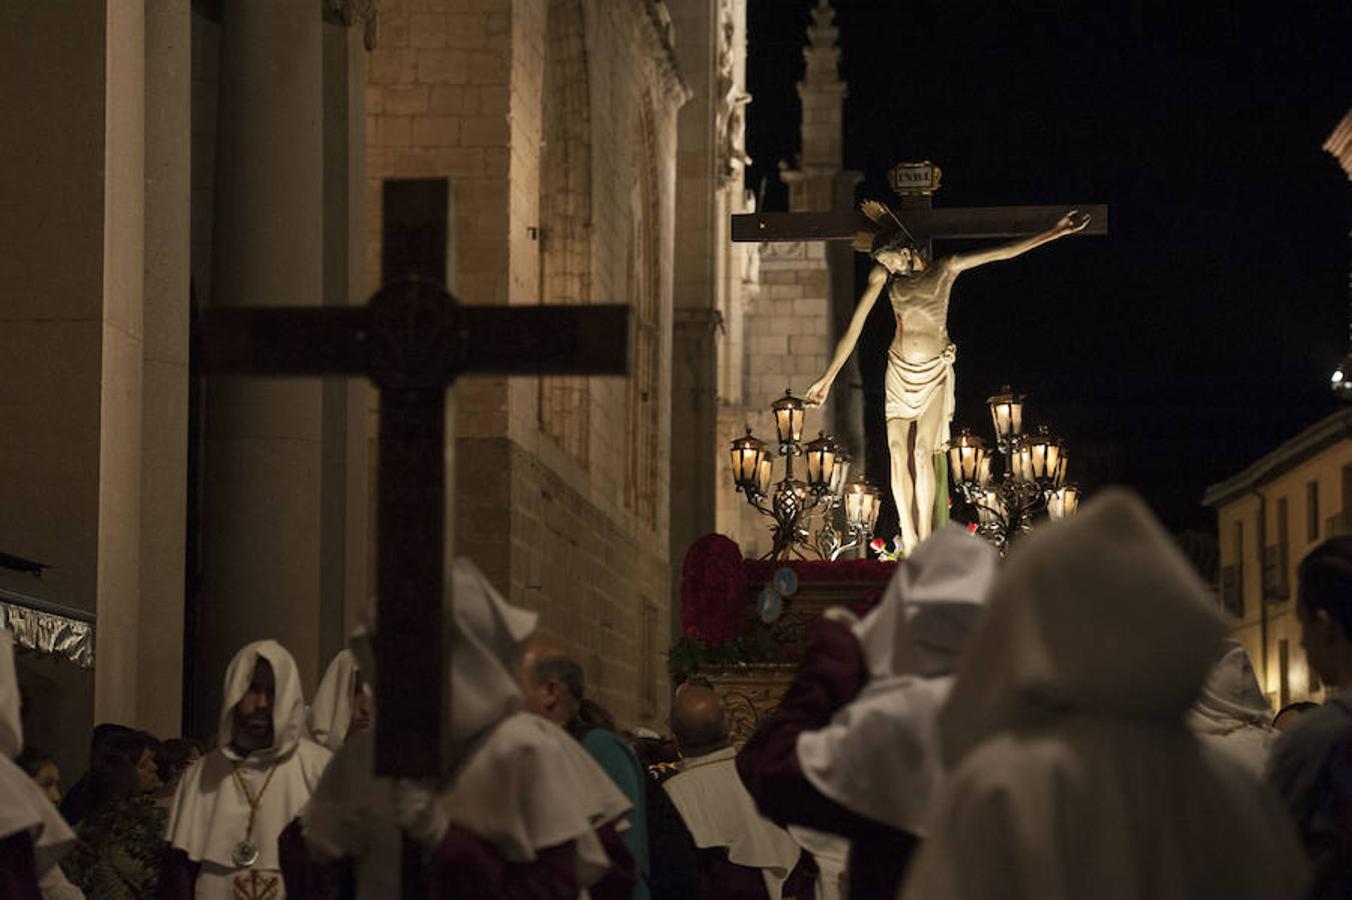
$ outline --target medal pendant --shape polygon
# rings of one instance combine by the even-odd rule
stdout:
[[[237,844],[232,853],[232,858],[235,864],[243,868],[251,867],[259,858],[259,851],[257,847],[248,840],[243,840]]]

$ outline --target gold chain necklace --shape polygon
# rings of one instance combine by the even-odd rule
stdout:
[[[262,786],[256,796],[251,794],[240,773],[238,765],[232,768],[232,774],[236,783],[245,797],[250,809],[245,837],[236,846],[232,854],[232,858],[236,865],[245,868],[250,867],[256,863],[260,855],[257,845],[252,842],[252,835],[259,806],[262,798],[276,772],[278,764],[274,763],[269,770]]]

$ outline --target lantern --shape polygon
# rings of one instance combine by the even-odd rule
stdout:
[[[733,441],[730,450],[732,473],[737,490],[742,491],[755,488],[758,484],[761,462],[769,459],[764,443],[752,435],[750,427],[747,427],[746,435]]]
[[[972,435],[968,429],[963,429],[958,436],[950,443],[949,454],[950,470],[955,481],[970,483],[980,483],[983,465],[987,476],[989,475],[989,466],[986,462],[987,455],[984,446],[984,442],[980,437]]]
[[[785,395],[772,403],[771,408],[774,416],[777,435],[781,446],[798,443],[801,439],[804,420],[804,401],[793,396],[790,390],[786,390]]]
[[[759,496],[764,497],[769,495],[772,487],[772,467],[773,457],[767,452],[762,455],[757,471],[755,489]]]
[[[991,471],[992,457],[987,453],[980,461],[978,467],[977,482],[978,486],[985,487],[991,482]]]
[[[1061,441],[1044,426],[1039,426],[1035,434],[1021,441],[1021,452],[1026,449],[1026,469],[1025,474],[1028,480],[1034,480],[1048,483],[1054,481],[1060,466],[1061,452]]]
[[[818,438],[807,443],[804,448],[807,471],[807,485],[818,492],[824,492],[830,489],[837,450],[837,445],[833,439],[820,432]]]
[[[1066,484],[1051,492],[1048,497],[1047,504],[1048,516],[1055,521],[1075,515],[1078,507],[1079,489],[1076,484]]]
[[[832,471],[829,488],[830,493],[837,497],[841,497],[848,481],[849,473],[852,463],[852,457],[842,448],[838,446]]]
[[[843,497],[844,510],[847,523],[854,528],[861,528],[867,526],[876,519],[875,509],[878,505],[878,490],[861,476],[847,485]]]
[[[1022,432],[1023,406],[1024,396],[1012,393],[1006,385],[1000,393],[987,399],[987,403],[990,409],[995,432],[1000,442],[1006,442],[1019,436]]]

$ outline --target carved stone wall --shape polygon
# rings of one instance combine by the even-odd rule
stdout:
[[[542,632],[561,641],[586,669],[596,697],[626,725],[664,721],[667,695],[664,652],[669,643],[668,495],[676,115],[685,93],[658,3],[591,0],[381,0],[379,41],[371,61],[368,133],[373,264],[378,264],[379,186],[381,178],[447,176],[452,194],[451,288],[465,304],[632,303],[635,375],[628,379],[473,378],[456,384],[456,551],[473,557],[512,601],[540,611]]]
[[[549,0],[545,35],[542,138],[540,177],[540,263],[541,301],[547,304],[586,304],[591,298],[591,251],[592,134],[585,22],[581,0]],[[587,377],[545,377],[540,379],[540,428],[582,467],[588,466],[590,383]]]

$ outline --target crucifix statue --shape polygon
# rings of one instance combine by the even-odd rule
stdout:
[[[206,373],[283,377],[366,376],[380,389],[377,490],[377,677],[376,774],[431,778],[441,775],[442,728],[449,720],[441,639],[443,611],[445,518],[446,390],[457,377],[478,374],[529,375],[625,375],[628,370],[628,307],[623,305],[570,306],[462,306],[445,290],[448,184],[444,178],[385,182],[382,259],[385,285],[364,307],[240,307],[207,309],[193,329]]]
[[[902,542],[907,552],[931,533],[937,509],[944,510],[946,497],[937,497],[936,463],[942,466],[955,404],[954,349],[946,329],[952,283],[961,272],[992,262],[1013,258],[1052,240],[1078,233],[1106,233],[1107,207],[1091,206],[1085,212],[1061,207],[1021,207],[931,210],[928,199],[938,186],[940,170],[927,163],[899,165],[888,176],[903,200],[898,212],[875,200],[864,201],[859,212],[755,214],[733,217],[733,240],[851,239],[856,249],[870,254],[873,262],[864,292],[824,374],[807,389],[804,398],[809,407],[823,404],[839,371],[852,354],[870,311],[879,297],[887,293],[897,326],[888,354],[884,388],[889,474]],[[957,253],[933,262],[933,238],[1016,237],[1014,241],[983,250]]]

